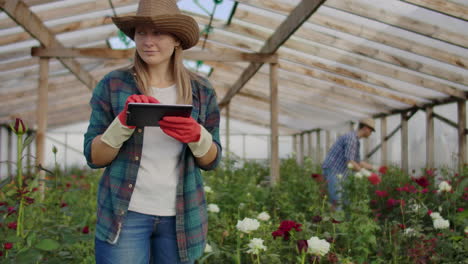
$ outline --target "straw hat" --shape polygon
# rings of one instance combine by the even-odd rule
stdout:
[[[114,24],[129,37],[133,40],[134,39],[135,27],[138,25],[149,25],[154,27],[158,30],[165,33],[170,33],[176,36],[181,43],[182,49],[187,49],[197,44],[199,37],[199,28],[197,23],[192,17],[182,14],[177,5],[175,0],[141,0],[138,5],[138,9],[135,16],[116,17],[112,17]]]
[[[375,121],[371,118],[367,118],[359,120],[359,123],[367,126],[372,129],[372,131],[376,132],[375,131]]]

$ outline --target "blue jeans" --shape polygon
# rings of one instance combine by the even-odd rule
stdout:
[[[194,262],[181,262],[178,253],[175,225],[175,216],[155,216],[129,211],[123,223],[118,242],[114,245],[96,238],[95,241],[95,254],[96,264],[146,264],[150,263],[165,264],[188,264]]]
[[[332,173],[331,169],[327,168],[324,168],[323,171],[327,181],[328,197],[329,195],[329,202],[336,206],[341,202],[341,185],[340,181],[335,174]]]

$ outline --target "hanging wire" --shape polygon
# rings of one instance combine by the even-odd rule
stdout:
[[[114,16],[117,17],[117,13],[116,12],[114,6],[112,2],[112,0],[108,0],[109,3],[113,12]]]
[[[208,25],[205,26],[201,33],[203,35],[204,33],[204,37],[202,45],[202,50],[204,50],[208,37],[212,30],[212,24],[214,15],[216,11],[217,6],[223,2],[223,0],[213,0],[214,4],[212,12],[209,12],[204,6],[200,4],[198,0],[193,0],[194,3],[210,17]],[[196,72],[198,72],[200,67],[203,65],[203,61],[197,61],[196,65]]]

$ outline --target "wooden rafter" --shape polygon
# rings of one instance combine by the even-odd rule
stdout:
[[[116,59],[133,58],[135,50],[134,49],[122,50],[113,50],[109,48],[50,48],[46,49],[38,47],[34,47],[31,52],[32,56],[45,57],[55,57],[59,58],[64,57],[86,57],[95,58]],[[184,58],[190,60],[219,61],[247,61],[267,63],[272,62],[277,62],[278,55],[273,54],[251,53],[231,51],[225,52],[211,52],[190,50],[184,52]]]
[[[427,37],[432,38],[459,46],[463,48],[468,47],[468,36],[447,30],[435,25],[422,21],[416,20],[410,17],[400,15],[390,10],[382,10],[373,6],[356,1],[346,0],[328,0],[325,5],[325,6],[348,12],[384,23],[406,30],[423,35]]]
[[[464,5],[457,4],[446,0],[401,0],[401,1],[413,4],[422,7],[451,16],[468,21],[468,7]]]
[[[447,50],[438,49],[428,45],[387,32],[384,33],[362,23],[358,24],[348,20],[342,19],[337,16],[331,16],[317,12],[310,18],[308,22],[335,30],[350,34],[403,50],[431,58],[463,68],[468,68],[468,57],[464,57],[457,54],[454,54]],[[294,7],[292,3],[280,3],[270,0],[259,1],[253,0],[238,0],[238,2],[251,6],[285,14],[288,14]],[[453,5],[454,3],[442,0],[406,0],[409,1],[420,2],[428,5],[429,2],[442,2],[446,5]],[[236,11],[236,17],[244,18],[246,14],[243,14],[242,6],[239,6]],[[463,10],[467,7],[462,7],[457,10]]]
[[[265,53],[269,54],[273,53],[303,24],[320,6],[325,1],[321,0],[303,0],[291,13],[285,21],[280,25],[272,36],[266,41],[264,46],[260,49],[260,53]],[[261,67],[262,63],[252,63],[243,73],[230,90],[220,102],[221,107],[230,101],[235,94],[240,91],[245,84],[258,70]]]
[[[37,16],[33,13],[25,3],[21,1],[11,0],[5,0],[0,2],[0,7],[14,20],[39,41],[43,45],[46,47],[63,47],[61,43],[56,38]],[[95,88],[96,80],[89,73],[82,68],[80,64],[73,59],[60,59],[61,62],[81,81],[91,90]]]
[[[310,27],[310,23],[305,23],[297,32],[294,37],[286,42],[283,47],[288,48],[342,63],[347,64],[354,67],[358,66],[368,71],[400,80],[460,98],[464,98],[463,91],[440,81],[438,81],[407,71],[409,69],[462,84],[468,84],[468,79],[465,75],[447,71],[431,65],[422,63],[367,46],[358,45],[341,38],[316,31]],[[243,22],[249,22],[253,25],[260,25],[266,28],[277,25],[279,22],[271,17],[264,16],[259,12],[255,12],[251,9],[239,7],[237,11]],[[234,31],[241,34],[254,37],[248,30],[241,27],[229,27]],[[330,71],[323,63],[315,62],[313,65]],[[339,49],[347,53],[353,53],[355,56],[342,55],[345,53],[337,53],[335,49]],[[376,80],[368,79],[379,85],[385,84],[384,80]],[[346,74],[346,71],[341,70],[340,74]],[[393,65],[400,67],[396,69]],[[355,76],[360,74],[352,73]]]

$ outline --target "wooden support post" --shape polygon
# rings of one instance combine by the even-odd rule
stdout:
[[[278,63],[270,63],[270,112],[271,134],[271,165],[270,169],[271,181],[271,185],[275,185],[280,179],[279,153],[278,130],[278,75]]]
[[[426,168],[431,169],[429,168],[434,168],[434,124],[433,111],[433,107],[427,107],[426,110]]]
[[[12,164],[13,160],[13,143],[12,141],[13,137],[13,133],[11,129],[8,129],[7,138],[7,173],[8,177],[13,177],[13,174],[12,172],[13,168]],[[12,179],[11,183],[12,181],[13,183],[13,178]]]
[[[298,154],[297,151],[297,138],[295,133],[293,136],[292,134],[292,150],[294,154],[295,152],[296,158]]]
[[[458,102],[457,100],[458,120],[458,136],[459,148],[458,153],[459,171],[461,172],[465,165],[467,154],[466,156],[467,147],[466,136],[465,132],[466,126],[466,100],[459,100]]]
[[[226,147],[225,145],[226,154],[226,158],[229,162],[230,156],[230,104],[227,104],[226,107],[226,128],[225,137],[226,137],[225,141]]]
[[[29,176],[33,174],[32,170],[31,170],[33,165],[31,164],[32,158],[31,160],[32,154],[32,144],[29,144],[27,147],[27,156],[26,160],[27,166],[26,165],[27,171],[27,175]],[[34,134],[30,131],[27,132],[27,137],[33,136],[31,135]]]
[[[382,166],[383,166],[387,165],[388,159],[388,153],[386,135],[387,137],[387,119],[386,117],[382,117],[381,120],[381,161],[380,161]]]
[[[68,132],[65,132],[64,149],[64,171],[67,172],[67,159],[68,143]]]
[[[317,130],[316,135],[316,154],[317,158],[316,159],[317,164],[320,165],[322,161],[321,141],[321,130]]]
[[[331,145],[331,134],[329,130],[326,130],[325,134],[325,138],[326,144],[325,153],[328,153],[329,149],[330,151]]]
[[[4,130],[2,126],[0,126],[0,161],[3,161],[2,153],[3,137],[2,138],[3,134],[3,130]],[[1,162],[0,163],[0,180],[2,180],[2,165],[5,163]]]
[[[367,156],[370,150],[370,138],[364,138],[363,141],[363,156],[362,154],[363,160],[365,160],[367,159]]]
[[[49,58],[39,58],[39,70],[40,74],[39,79],[38,95],[37,108],[37,121],[36,144],[36,165],[40,165],[44,166],[45,158],[45,136],[47,128],[48,99],[48,82],[49,62]],[[45,182],[45,175],[44,171],[39,171],[39,189],[42,198],[44,198]]]
[[[401,167],[404,173],[408,173],[408,112],[405,112],[401,113]]]
[[[299,153],[300,151],[299,158],[299,165],[302,166],[304,165],[304,151],[305,153],[304,146],[305,144],[304,139],[305,137],[303,133],[302,133],[298,136],[300,136],[299,141]]]
[[[246,135],[244,134],[242,134],[242,143],[243,149],[242,148],[243,157],[242,155],[244,162],[246,159]]]
[[[308,157],[312,159],[313,154],[312,149],[312,133],[310,132],[307,133],[308,141]]]

